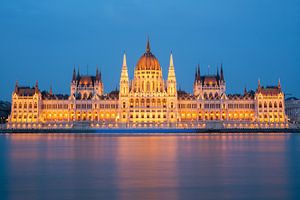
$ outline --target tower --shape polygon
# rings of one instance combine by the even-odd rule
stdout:
[[[101,96],[102,94],[103,96],[103,85],[101,72],[99,72],[98,67],[97,65],[95,80],[95,89],[94,93]]]
[[[226,83],[224,77],[223,69],[223,65],[221,63],[220,76],[220,95],[223,94],[225,94],[226,90]]]
[[[70,96],[71,96],[75,95],[76,91],[77,80],[79,79],[79,70],[78,68],[78,73],[76,77],[76,75],[75,64],[74,66],[72,78],[70,90]]]
[[[194,87],[193,92],[194,90],[194,95],[197,96],[201,94],[201,85],[202,87],[201,83],[202,85],[201,80],[200,69],[200,65],[198,64],[197,68],[196,66],[195,78],[194,83]]]
[[[176,77],[174,68],[172,52],[171,51],[170,58],[170,62],[168,74],[167,85],[167,91],[169,96],[177,96],[176,81]]]
[[[124,123],[128,122],[128,113],[129,101],[128,103],[129,97],[129,80],[127,66],[126,58],[126,54],[124,52],[123,58],[123,62],[121,72],[120,82],[119,103],[119,121]]]
[[[176,122],[177,120],[178,109],[177,108],[177,95],[176,78],[174,66],[173,59],[172,51],[171,53],[170,56],[170,61],[168,74],[167,83],[168,104],[168,121],[172,123]]]
[[[123,58],[123,62],[121,71],[120,84],[120,96],[127,96],[129,92],[129,82],[127,66],[126,58],[126,54],[124,52]]]

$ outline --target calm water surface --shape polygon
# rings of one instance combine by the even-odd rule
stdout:
[[[42,135],[32,134],[17,134],[13,135],[0,135],[0,199],[44,199],[138,199],[277,199],[300,199],[300,134],[272,135],[250,135],[178,136],[102,136],[90,135],[46,134]]]

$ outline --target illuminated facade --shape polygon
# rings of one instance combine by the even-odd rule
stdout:
[[[70,89],[70,95],[53,94],[52,90],[40,92],[37,81],[35,87],[20,87],[16,84],[12,97],[12,111],[7,124],[8,128],[75,128],[86,127],[96,128],[155,127],[200,128],[249,128],[288,127],[284,106],[284,95],[279,81],[277,86],[267,87],[262,87],[259,81],[256,91],[244,91],[244,94],[226,94],[226,83],[222,65],[215,75],[201,75],[200,66],[196,68],[193,90],[193,94],[178,90],[172,53],[171,53],[167,80],[163,79],[162,70],[158,60],[152,53],[148,40],[145,52],[136,64],[133,80],[129,79],[125,53],[124,54],[120,80],[119,89],[108,93],[104,93],[101,71],[97,70],[95,76],[82,75],[74,69]]]

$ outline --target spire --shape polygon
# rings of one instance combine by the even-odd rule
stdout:
[[[219,73],[218,64],[217,66],[217,76],[218,80],[220,77]]]
[[[127,67],[126,54],[124,50],[123,61],[123,65],[121,66],[126,66]]]
[[[221,80],[224,81],[226,81],[224,79],[223,68],[222,64],[221,64],[220,77]]]
[[[13,91],[17,92],[18,90],[18,81],[16,81],[15,86],[15,90]]]
[[[151,51],[150,46],[150,41],[148,36],[146,48],[146,53],[150,53],[150,49]]]
[[[201,79],[200,68],[200,64],[198,64],[197,69],[197,80],[200,81]]]
[[[78,81],[80,77],[79,67],[78,66],[77,77]]]
[[[175,71],[174,68],[174,64],[173,59],[172,52],[171,50],[170,58],[170,62],[168,74],[168,80],[171,80],[172,79],[176,81]]]
[[[244,91],[244,95],[248,94],[247,93],[246,85],[245,84]]]
[[[124,51],[123,57],[123,61],[121,73],[121,80],[125,80],[128,81],[128,74],[127,65],[126,58],[126,54]]]
[[[102,82],[102,72],[100,70],[99,75],[99,81]]]
[[[170,59],[170,65],[168,66],[172,67],[170,66],[174,67],[173,59],[172,52],[171,50]]]
[[[96,72],[96,81],[100,81],[100,77],[98,67],[97,65]]]
[[[39,90],[38,85],[38,81],[36,81],[35,87],[35,91],[37,94]]]
[[[278,82],[278,89],[281,89],[281,82],[279,77]]]
[[[261,88],[260,78],[259,80],[258,78],[258,87],[259,91]]]
[[[196,66],[195,71],[195,78],[194,82],[196,83],[198,75],[197,68]]]
[[[74,67],[73,72],[72,81],[75,81],[76,79],[76,75],[75,64]]]
[[[53,93],[52,89],[52,85],[50,85],[50,87],[49,94],[52,95]]]

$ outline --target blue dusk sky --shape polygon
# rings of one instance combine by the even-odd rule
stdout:
[[[224,72],[227,86],[227,93],[242,93],[245,86],[249,89],[256,89],[259,77],[263,85],[276,85],[280,77],[284,93],[300,97],[299,81],[300,63],[300,0],[199,0],[187,1],[135,0],[131,1],[119,0],[87,0],[0,0],[0,67],[1,71],[0,88],[0,100],[10,100],[16,80],[23,86],[29,85],[33,86],[38,79],[41,90],[48,90],[51,84],[55,93],[69,93],[69,89],[74,63],[81,73],[95,74],[97,64],[102,72],[105,93],[118,86],[122,61],[123,52],[126,51],[130,78],[132,78],[135,65],[145,50],[147,36],[150,37],[152,53],[158,58],[163,70],[164,78],[166,78],[169,61],[170,52],[173,52],[174,61],[178,84],[183,90],[192,91],[195,67],[199,62],[202,74],[208,74],[208,65],[210,65],[210,73],[215,73],[217,66],[223,63]]]

